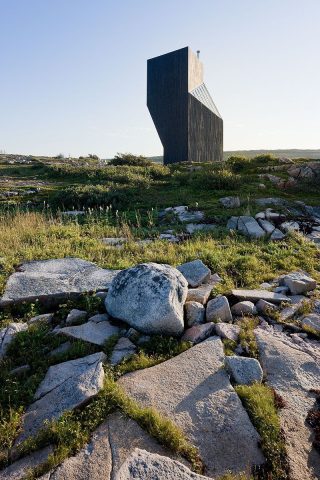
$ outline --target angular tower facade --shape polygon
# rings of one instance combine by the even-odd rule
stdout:
[[[203,65],[189,47],[180,49],[148,60],[147,65],[147,105],[164,149],[164,163],[167,164],[186,161],[201,162],[223,161],[223,121],[203,81]]]

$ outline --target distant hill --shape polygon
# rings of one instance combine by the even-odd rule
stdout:
[[[320,149],[306,149],[302,150],[298,149],[284,149],[274,150],[263,149],[259,150],[247,150],[225,151],[224,154],[225,161],[229,156],[234,155],[238,155],[250,157],[253,157],[257,155],[268,153],[272,154],[277,157],[301,158],[314,159],[320,159]],[[150,158],[151,160],[158,163],[163,163],[163,156],[155,156]]]

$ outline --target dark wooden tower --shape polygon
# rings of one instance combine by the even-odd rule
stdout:
[[[147,105],[155,125],[164,149],[164,164],[186,161],[200,162],[223,161],[223,121],[203,81],[203,65],[189,47],[180,49],[148,60],[147,65]]]

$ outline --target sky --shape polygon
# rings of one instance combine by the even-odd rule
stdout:
[[[320,0],[62,0],[0,0],[0,152],[55,156],[59,153],[76,156],[92,153],[109,159],[119,152],[130,152],[147,156],[162,155],[163,149],[146,105],[146,71],[147,59],[187,46],[200,51],[200,57],[204,64],[204,80],[224,120],[224,150],[296,148],[320,148]]]

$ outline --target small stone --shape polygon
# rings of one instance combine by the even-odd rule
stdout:
[[[13,340],[16,334],[23,331],[27,330],[28,326],[26,323],[16,323],[12,322],[8,326],[1,329],[0,330],[0,359],[4,357],[10,344]]]
[[[277,310],[277,306],[265,300],[261,299],[256,303],[256,308],[258,312],[258,313],[266,315],[270,314],[269,313],[269,312],[273,312]]]
[[[263,219],[259,219],[258,222],[259,224],[263,229],[266,233],[271,235],[275,229],[275,227],[272,223],[268,221]]]
[[[218,274],[213,274],[210,278],[207,283],[203,284],[196,288],[190,289],[188,289],[187,297],[186,301],[188,302],[191,301],[195,301],[200,303],[204,305],[206,304],[214,287],[223,280],[221,278]]]
[[[205,319],[205,308],[201,303],[191,301],[193,302],[186,302],[185,305],[185,317],[186,325],[189,327],[194,326],[192,325],[204,323]]]
[[[276,228],[271,235],[270,240],[273,241],[280,241],[284,239],[285,238],[285,234],[280,231],[280,230]]]
[[[219,202],[226,208],[236,208],[240,207],[241,203],[240,204],[240,199],[239,197],[235,197],[229,196],[231,197],[224,197],[219,199]]]
[[[234,325],[229,323],[224,323],[220,322],[215,324],[215,328],[216,334],[223,338],[231,340],[237,342],[240,330],[240,328],[238,325]]]
[[[231,309],[232,314],[237,315],[235,316],[250,315],[255,315],[257,312],[254,304],[250,301],[241,301],[232,306]]]
[[[255,303],[259,300],[262,299],[275,304],[279,304],[282,302],[286,302],[291,303],[290,298],[284,295],[272,292],[266,290],[252,289],[253,290],[245,289],[235,289],[231,291],[232,295],[241,300],[249,300]]]
[[[255,215],[255,219],[259,221],[260,220],[265,220],[265,212],[260,212]]]
[[[107,292],[105,291],[98,291],[100,292],[96,292],[95,296],[100,299],[101,299],[101,300],[103,303],[107,295]]]
[[[110,359],[110,363],[111,365],[115,365],[119,364],[122,360],[126,359],[132,355],[136,352],[137,348],[128,338],[124,337],[120,338],[115,346]]]
[[[22,375],[30,370],[31,366],[27,364],[15,368],[10,371],[10,375],[12,375],[17,376]]]
[[[311,233],[307,235],[307,238],[311,241],[317,244],[319,244],[320,242],[320,232],[316,231],[312,231]]]
[[[126,333],[125,335],[126,337],[127,338],[134,342],[138,341],[139,337],[140,337],[140,333],[135,329],[131,327],[130,327]]]
[[[51,356],[49,357],[59,355],[66,353],[71,347],[71,342],[68,341],[63,343],[53,350],[47,355]]]
[[[200,260],[198,259],[193,261],[183,264],[177,267],[177,268],[182,274],[186,279],[188,281],[188,285],[194,288],[198,287],[200,284],[205,283],[210,279],[211,273],[210,269]]]
[[[102,314],[97,314],[89,318],[90,323],[91,322],[98,323],[105,321],[109,321],[110,320],[110,316],[106,313]]]
[[[299,223],[293,221],[289,221],[281,224],[280,227],[284,232],[288,232],[299,231],[300,229]]]
[[[211,322],[208,323],[199,325],[195,325],[192,327],[187,329],[184,333],[181,339],[183,341],[188,341],[194,343],[192,344],[197,344],[210,337],[214,330],[215,325]]]
[[[238,231],[251,238],[258,239],[264,237],[266,233],[261,227],[259,224],[253,217],[249,216],[241,216],[239,217],[238,226]]]
[[[276,293],[278,293],[286,295],[289,293],[289,288],[285,286],[279,286],[274,289],[275,294]]]
[[[177,243],[181,240],[177,236],[169,233],[162,233],[159,235],[159,239],[161,240],[165,240],[172,243]]]
[[[301,272],[293,272],[283,277],[282,283],[289,288],[292,295],[304,294],[315,289],[317,285],[316,281],[309,276]]]
[[[47,313],[49,314],[44,314],[36,316],[32,318],[27,322],[29,325],[41,322],[42,323],[46,324],[50,324],[52,322],[54,315],[53,313]]]
[[[79,324],[85,321],[87,317],[87,312],[85,311],[80,310],[76,309],[72,309],[68,315],[66,319],[66,325],[69,326]]]
[[[229,230],[237,230],[238,226],[239,217],[237,216],[232,216],[228,221],[226,227]]]
[[[272,288],[272,284],[271,284],[267,282],[264,282],[260,284],[260,288],[263,289],[270,289]]]
[[[109,237],[105,238],[102,238],[102,242],[107,245],[109,246],[113,246],[120,247],[128,241],[128,239],[124,237]]]
[[[307,328],[306,327],[311,329],[318,333],[320,333],[320,315],[315,313],[314,314],[310,314],[306,316],[302,319],[301,324],[303,328]]]
[[[206,316],[206,322],[232,322],[232,316],[228,300],[225,296],[219,296],[214,299],[209,301],[207,305]]]
[[[85,323],[77,326],[73,326],[62,328],[58,332],[58,334],[62,334],[70,337],[78,339],[101,346],[111,337],[118,334],[120,330],[118,326],[114,326],[108,321],[103,321],[98,323],[89,321]]]
[[[249,385],[255,382],[261,382],[263,378],[263,372],[260,364],[257,360],[253,358],[234,356],[227,356],[225,359],[225,364],[227,369],[230,373],[235,382],[240,385]]]

